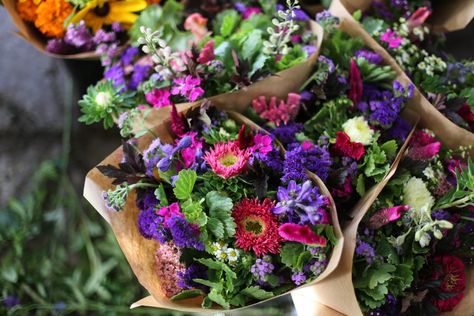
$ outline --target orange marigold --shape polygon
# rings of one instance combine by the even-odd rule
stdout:
[[[61,37],[65,34],[64,22],[73,11],[73,7],[68,3],[63,0],[44,0],[38,7],[36,11],[37,15],[37,19],[35,21],[35,26],[39,29],[41,33],[51,37]]]
[[[29,22],[33,22],[35,21],[37,16],[36,11],[37,7],[38,7],[34,2],[33,0],[23,0],[17,2],[16,7],[18,13],[22,20]]]

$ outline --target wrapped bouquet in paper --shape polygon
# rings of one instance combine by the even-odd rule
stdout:
[[[290,92],[296,91],[306,79],[317,57],[318,43],[322,37],[321,29],[302,11],[297,1],[288,1],[287,6],[279,5],[274,2],[257,2],[227,4],[212,18],[207,19],[201,13],[195,13],[187,17],[183,25],[187,32],[188,49],[177,48],[173,43],[182,38],[183,34],[173,34],[173,27],[159,27],[153,24],[143,26],[137,42],[138,47],[132,46],[125,49],[121,54],[110,56],[108,65],[105,70],[104,79],[95,86],[90,88],[80,103],[84,116],[80,119],[88,124],[102,121],[106,128],[111,127],[116,121],[121,129],[125,122],[140,117],[137,122],[142,122],[142,116],[146,117],[145,126],[155,126],[168,115],[170,103],[192,103],[204,98],[210,98],[215,106],[240,111],[246,108],[252,98],[261,95],[276,95],[283,97]],[[131,123],[134,131],[142,130],[143,126],[138,123]]]
[[[299,178],[305,179],[305,168],[317,175],[325,182],[336,202],[340,217],[347,219],[356,203],[374,186],[379,184],[386,176],[397,155],[412,129],[412,124],[399,116],[413,94],[415,88],[410,84],[403,86],[396,78],[396,74],[389,65],[384,65],[382,57],[364,45],[363,41],[348,34],[337,28],[332,17],[327,15],[319,20],[325,27],[325,34],[318,60],[313,72],[298,93],[290,93],[286,99],[280,100],[276,97],[269,98],[261,96],[253,100],[249,115],[257,122],[271,130],[287,149],[286,156],[293,165],[300,165]]]
[[[364,218],[358,229],[353,270],[353,280],[361,310],[370,314],[379,313],[409,315],[437,314],[454,310],[456,315],[467,315],[474,311],[471,297],[463,301],[465,291],[473,292],[473,285],[466,276],[468,270],[472,270],[472,265],[474,238],[472,229],[474,198],[474,165],[466,150],[448,151],[427,130],[417,130],[410,143],[405,158],[401,163],[396,174],[383,190]]]
[[[127,40],[129,30],[137,20],[141,11],[150,4],[144,0],[93,0],[77,1],[55,0],[6,0],[4,5],[17,27],[20,35],[28,41],[36,48],[41,51],[57,57],[79,59],[97,58],[100,53],[106,49],[115,50]],[[160,11],[160,7],[154,5],[149,11]]]
[[[283,166],[288,163],[281,146],[274,136],[237,113],[220,111],[205,102],[200,106],[195,106],[183,115],[173,110],[170,121],[166,121],[141,138],[130,140],[88,175],[84,194],[111,225],[122,249],[140,282],[153,295],[135,304],[191,311],[220,308],[231,309],[242,307],[283,294],[297,287],[316,283],[329,277],[339,260],[343,241],[334,205],[328,191],[316,176],[302,179]]]

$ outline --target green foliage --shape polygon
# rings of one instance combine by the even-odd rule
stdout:
[[[172,302],[173,301],[177,301],[185,299],[193,298],[198,296],[203,295],[203,294],[202,290],[198,289],[193,289],[189,290],[185,290],[178,294],[171,297]]]
[[[374,18],[369,16],[363,18],[363,26],[366,31],[373,36],[375,33],[379,33],[386,29],[387,28],[384,21],[381,19]]]
[[[214,24],[214,32],[219,35],[225,38],[231,36],[234,30],[237,26],[241,19],[240,15],[234,10],[225,10],[217,15],[216,20]]]
[[[335,28],[325,39],[322,46],[322,54],[329,57],[333,60],[335,64],[348,68],[350,64],[350,59],[354,57],[355,52],[364,46],[362,39],[356,37],[352,37],[346,33],[340,30]]]
[[[474,162],[469,157],[467,166],[460,171],[456,170],[457,183],[456,187],[453,188],[441,198],[438,201],[434,209],[446,209],[454,207],[461,208],[474,205]]]
[[[235,235],[236,225],[231,215],[232,213],[233,204],[231,199],[215,191],[210,191],[206,196],[206,201],[209,211],[209,217],[207,225],[207,229],[218,239],[222,239],[231,237]]]
[[[471,105],[471,109],[473,108],[474,102],[474,88],[466,88],[461,91],[460,96],[466,98],[466,102]]]
[[[372,178],[377,182],[381,181],[382,179],[388,171],[390,166],[390,162],[393,158],[397,152],[398,146],[395,141],[391,140],[379,146],[375,141],[372,146],[367,149],[367,153],[364,157],[364,161],[360,167],[366,177]]]
[[[266,291],[257,286],[252,286],[246,288],[241,291],[241,294],[258,300],[264,300],[270,298],[274,296],[275,295],[271,292]]]
[[[297,46],[292,47],[290,51],[281,58],[276,64],[276,68],[279,72],[280,71],[290,68],[303,62],[308,57],[306,52],[304,51],[300,45],[295,45]]]
[[[356,59],[357,64],[359,67],[364,82],[373,83],[378,83],[389,88],[391,87],[391,83],[396,79],[396,74],[394,70],[393,70],[391,66],[382,66],[370,63],[364,58],[360,57]]]
[[[343,123],[348,120],[347,113],[347,109],[352,105],[352,101],[347,98],[348,97],[343,96],[336,99],[325,102],[319,111],[311,118],[305,123],[305,130],[316,135],[326,135],[330,137],[335,137],[336,132],[340,130]]]
[[[203,196],[212,191],[216,191],[225,195],[232,199],[234,201],[238,201],[245,197],[250,196],[255,191],[252,185],[244,181],[239,177],[234,177],[227,179],[221,177],[212,172],[207,172],[200,176],[201,180],[199,188],[198,186],[199,193]]]
[[[195,171],[187,169],[179,172],[173,191],[177,199],[182,200],[186,200],[190,198],[193,191],[194,186],[197,179],[197,175]]]
[[[289,243],[285,243],[281,249],[280,255],[281,257],[281,262],[285,265],[290,268],[293,268],[297,266],[297,263],[299,254],[303,253],[304,251],[304,245],[300,243],[288,242]]]

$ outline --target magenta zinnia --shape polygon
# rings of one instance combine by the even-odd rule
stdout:
[[[249,160],[251,154],[249,150],[240,149],[236,142],[230,142],[226,143],[219,143],[214,146],[214,148],[207,152],[203,159],[208,163],[216,174],[226,179],[233,177],[241,173],[246,169],[248,160]]]
[[[263,202],[259,202],[258,199],[251,199],[245,198],[235,206],[232,215],[237,225],[236,236],[236,245],[246,251],[253,250],[257,256],[259,256],[270,253],[275,254],[279,253],[280,249],[280,243],[282,240],[278,233],[278,224],[277,217],[270,211],[275,205],[267,198]]]

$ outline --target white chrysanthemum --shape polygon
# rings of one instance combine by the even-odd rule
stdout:
[[[430,211],[434,204],[434,198],[428,190],[425,183],[420,179],[413,176],[407,183],[404,188],[404,203],[412,207],[417,213],[426,212]]]
[[[363,145],[367,145],[371,144],[373,138],[374,132],[370,127],[366,120],[361,116],[347,120],[343,125],[344,132],[349,136],[352,142],[362,143]]]

